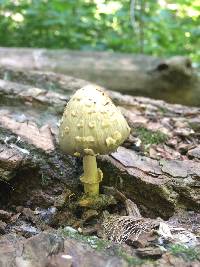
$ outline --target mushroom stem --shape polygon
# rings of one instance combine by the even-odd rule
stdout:
[[[84,192],[89,196],[95,196],[99,195],[99,183],[101,182],[103,175],[100,169],[97,168],[96,158],[95,156],[87,155],[83,157],[83,163],[84,175],[79,179],[83,182],[84,186]]]

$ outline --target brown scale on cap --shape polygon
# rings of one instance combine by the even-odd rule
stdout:
[[[64,129],[64,133],[67,134],[69,133],[69,127],[66,126]]]
[[[95,122],[89,122],[88,125],[90,128],[94,128],[95,126]]]
[[[76,115],[76,111],[73,110],[71,113],[71,114],[74,118]]]

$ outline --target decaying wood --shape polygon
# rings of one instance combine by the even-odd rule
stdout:
[[[128,264],[124,260],[119,257],[106,255],[100,252],[96,251],[88,245],[74,239],[68,238],[63,239],[62,235],[54,231],[52,232],[45,232],[38,235],[27,240],[23,239],[24,238],[19,239],[13,235],[9,235],[5,236],[1,239],[0,246],[0,266],[12,266],[17,267],[28,266],[47,267],[45,266],[53,267],[57,267],[88,266],[95,266],[102,267],[106,266],[119,267],[128,267]]]
[[[73,205],[82,192],[79,178],[82,173],[81,159],[65,155],[59,150],[57,139],[59,121],[61,117],[64,107],[73,91],[88,83],[88,82],[59,74],[41,72],[6,69],[0,68],[0,77],[5,79],[0,80],[0,236],[0,266],[12,266],[16,267],[27,266],[53,267],[74,266],[93,266],[102,267],[108,265],[114,267],[126,267],[131,266],[130,259],[135,261],[136,253],[139,257],[161,258],[156,262],[157,266],[188,266],[183,259],[167,254],[157,247],[144,247],[152,238],[145,236],[140,240],[136,250],[126,245],[120,247],[115,244],[109,244],[95,238],[79,236],[64,235],[59,227],[70,225],[79,229],[90,219],[98,218],[99,214],[96,210],[82,210],[81,219],[79,212]],[[168,218],[181,208],[194,211],[186,216],[185,222],[176,217],[170,219],[173,224],[177,222],[177,227],[184,227],[188,225],[187,229],[193,228],[198,234],[199,224],[199,217],[194,213],[200,209],[200,160],[199,156],[200,122],[200,109],[177,105],[168,104],[162,101],[139,97],[133,97],[110,91],[106,91],[123,113],[132,129],[130,137],[115,153],[98,157],[98,164],[104,174],[103,183],[101,189],[111,185],[118,194],[117,201],[122,204],[128,198],[134,201],[139,207],[139,212],[144,216]],[[162,133],[165,137],[163,141],[159,139],[153,144],[149,145],[150,140],[145,140],[143,136],[139,134],[138,129],[156,133],[158,136]],[[191,266],[197,266],[198,262],[194,260]],[[87,229],[83,229],[82,234],[87,233]],[[103,192],[110,194],[108,188]],[[99,241],[101,250],[97,250]]]
[[[199,133],[200,109],[168,104],[162,101],[152,100],[146,98],[126,96],[111,91],[108,92],[113,100],[121,109],[133,130],[130,139],[112,155],[99,157],[98,162],[104,173],[104,185],[114,185],[141,207],[144,213],[151,216],[159,215],[165,218],[171,216],[176,209],[181,206],[195,210],[199,209],[200,201],[199,196],[200,180],[200,165],[198,153],[190,153],[199,147]],[[30,86],[27,79],[24,85],[19,83],[1,80],[0,85],[1,106],[0,111],[0,136],[1,144],[0,157],[1,179],[12,182],[18,179],[22,170],[26,170],[26,174],[36,171],[37,176],[49,180],[54,179],[70,186],[79,186],[79,176],[81,172],[80,161],[75,158],[63,154],[59,151],[57,143],[58,123],[65,105],[72,91],[71,79],[62,79],[62,88],[58,86],[59,92],[36,87],[39,83],[37,77],[50,77],[46,73],[35,76],[31,71],[28,76],[32,81]],[[154,131],[164,132],[168,139],[162,144],[154,144],[146,151],[138,153],[134,149],[136,138],[134,130],[139,126]],[[57,80],[59,76],[51,80],[53,88],[57,88]],[[45,85],[45,79],[41,83]],[[76,84],[80,84],[77,79]]]
[[[74,77],[56,73],[52,72],[47,72],[36,70],[38,71],[30,71],[32,70],[27,71],[23,69],[21,72],[18,68],[0,67],[0,78],[4,80],[18,82],[21,84],[30,85],[28,86],[34,85],[32,86],[50,90],[63,91],[64,90],[66,94],[68,90],[69,91],[73,91],[76,90],[85,85],[88,83],[87,81],[75,78]],[[25,69],[29,69],[28,67]]]
[[[192,67],[191,59],[184,57],[174,57],[170,59],[159,59],[154,57],[142,55],[118,54],[103,52],[81,52],[65,50],[28,49],[0,48],[0,65],[4,67],[9,67],[25,69],[40,70],[42,71],[47,70],[67,74],[80,79],[85,79],[103,86],[109,89],[136,95],[144,94],[146,96],[152,96],[174,102],[200,106],[200,89],[197,75]],[[5,74],[7,77],[9,80],[9,75]]]

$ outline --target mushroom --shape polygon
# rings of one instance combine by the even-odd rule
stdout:
[[[84,192],[90,197],[99,195],[99,183],[102,181],[103,175],[102,171],[97,166],[96,159],[96,155],[101,154],[107,154],[116,150],[119,145],[130,135],[130,128],[120,111],[112,102],[105,92],[94,85],[88,85],[78,90],[77,90],[70,100],[65,108],[61,122],[59,132],[59,142],[61,150],[66,153],[71,155],[83,157],[83,167],[84,173],[80,179],[84,186]]]

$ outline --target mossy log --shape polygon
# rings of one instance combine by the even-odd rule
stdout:
[[[116,187],[139,206],[143,214],[153,217],[158,216],[168,218],[178,209],[200,210],[200,149],[199,145],[200,127],[200,109],[177,105],[168,104],[162,101],[139,97],[133,97],[114,92],[107,91],[114,102],[122,111],[132,129],[132,133],[128,140],[113,154],[98,157],[98,163],[104,173],[104,179],[101,188],[105,185],[111,185]],[[9,77],[10,81],[6,80],[0,80],[0,175],[1,182],[0,187],[0,207],[4,209],[12,204],[33,207],[40,205],[47,207],[53,203],[52,195],[57,194],[67,186],[76,194],[80,194],[82,190],[79,179],[82,172],[82,165],[81,160],[64,154],[60,152],[57,141],[58,123],[64,108],[72,92],[88,82],[61,75],[34,71],[15,72],[1,69],[1,77]],[[143,128],[149,134],[144,136],[143,131],[137,132]]]
[[[109,89],[133,95],[137,95],[152,96],[158,99],[163,99],[175,103],[179,103],[200,106],[200,91],[199,80],[195,71],[189,58],[179,56],[168,59],[160,58],[144,55],[123,54],[103,52],[93,52],[62,50],[32,49],[20,48],[22,49],[10,48],[0,48],[0,66],[24,69],[46,71],[52,71],[69,75],[80,79],[84,79],[96,83]]]

